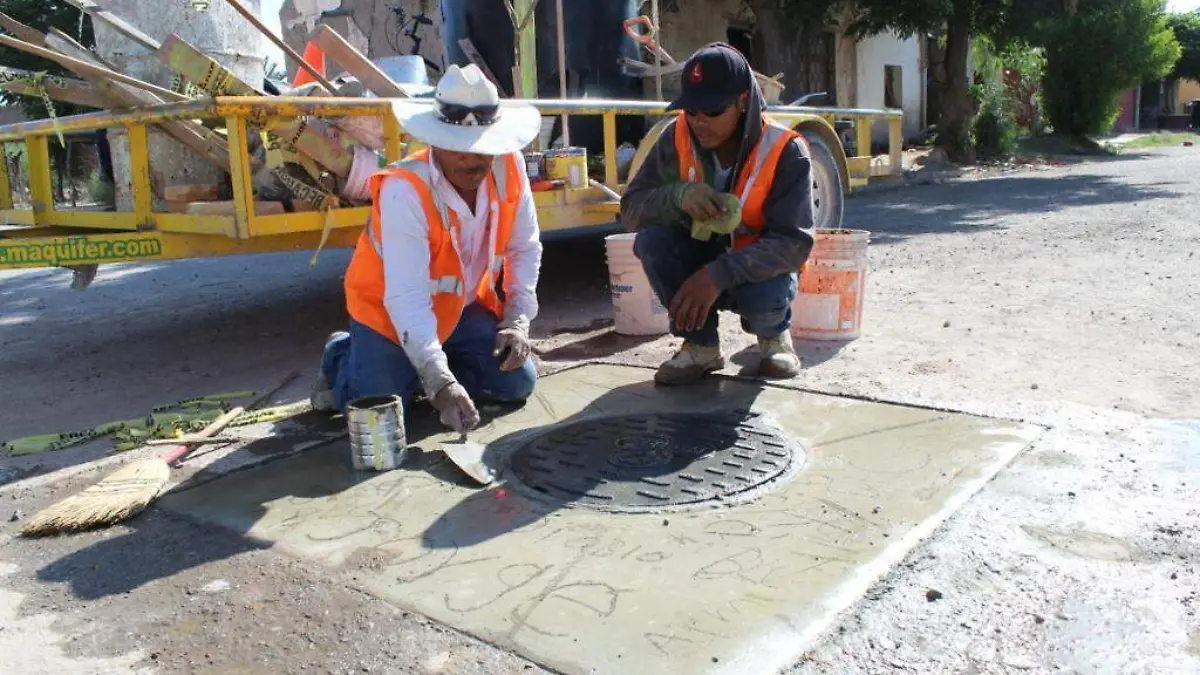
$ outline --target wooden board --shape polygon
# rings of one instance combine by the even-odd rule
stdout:
[[[191,215],[209,215],[232,216],[236,214],[236,201],[207,201],[205,202],[192,202],[187,205],[186,214]],[[254,201],[254,212],[255,216],[274,215],[285,213],[283,202],[271,201]]]
[[[380,69],[351,45],[329,26],[320,26],[311,38],[325,53],[327,58],[332,59],[348,72],[353,75],[379,97],[407,97],[407,93]]]
[[[219,186],[212,184],[184,184],[164,187],[163,198],[168,201],[190,202],[213,201],[218,199]]]
[[[173,33],[161,46],[157,52],[157,57],[186,79],[214,95],[232,95],[263,96],[260,91],[241,80],[233,73],[219,63]],[[348,176],[353,163],[353,149],[333,140],[328,123],[316,118],[310,118],[304,121],[288,120],[271,128],[271,133],[284,141],[286,145],[310,157],[334,174],[344,178]]]

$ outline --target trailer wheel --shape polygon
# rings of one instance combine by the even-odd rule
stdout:
[[[812,190],[815,225],[819,229],[837,229],[841,227],[845,204],[845,196],[842,190],[842,182],[836,157],[824,140],[811,133],[802,133],[810,151],[813,185]]]

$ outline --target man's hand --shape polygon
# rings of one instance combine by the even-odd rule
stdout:
[[[506,328],[499,331],[495,339],[493,355],[498,358],[505,357],[499,368],[505,372],[513,371],[521,367],[527,360],[531,352],[531,346],[525,332],[516,328]]]
[[[681,331],[695,331],[703,327],[707,320],[710,312],[720,293],[707,268],[701,268],[684,283],[671,301],[669,312],[672,321]]]
[[[474,404],[466,390],[459,383],[455,382],[442,388],[434,397],[432,403],[434,407],[439,413],[441,423],[459,433],[467,433],[480,423],[480,416]]]
[[[718,194],[712,187],[704,183],[695,182],[687,184],[683,191],[680,198],[681,209],[695,220],[706,220],[717,217],[725,212],[725,206]]]

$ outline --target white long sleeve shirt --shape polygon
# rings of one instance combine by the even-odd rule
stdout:
[[[430,272],[429,225],[416,190],[406,181],[390,177],[382,184],[380,193],[381,247],[384,270],[384,303],[406,354],[418,373],[427,391],[455,381],[439,338],[429,288]],[[505,308],[500,327],[516,327],[526,331],[538,312],[536,291],[542,253],[536,211],[525,168],[524,158],[517,154],[522,192],[511,237],[504,255],[509,266],[504,279]],[[436,149],[428,157],[434,197],[457,215],[461,225],[455,243],[463,265],[465,288],[472,293],[489,272],[491,232],[498,224],[499,215],[492,199],[490,181],[483,182],[472,210],[442,173],[434,158]]]

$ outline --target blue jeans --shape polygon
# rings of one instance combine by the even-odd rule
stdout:
[[[719,342],[717,310],[731,310],[740,315],[743,330],[761,338],[774,338],[787,331],[791,324],[791,305],[797,293],[797,273],[791,273],[727,289],[718,299],[703,327],[696,331],[681,331],[672,324],[672,334],[694,344],[705,346],[717,346]],[[719,237],[704,243],[692,238],[689,231],[679,227],[647,226],[636,233],[634,248],[651,285],[662,304],[669,307],[671,300],[689,277],[727,251]]]
[[[338,333],[327,343],[322,361],[322,370],[330,385],[338,407],[344,411],[348,402],[365,396],[398,395],[410,404],[419,382],[417,372],[400,346],[372,329],[352,320],[348,332]],[[454,332],[443,345],[452,373],[475,401],[522,402],[532,394],[537,376],[532,357],[519,368],[508,372],[500,371],[501,360],[493,355],[495,338],[498,332],[497,320],[488,310],[474,303],[465,309]],[[425,392],[430,396],[437,392]]]

